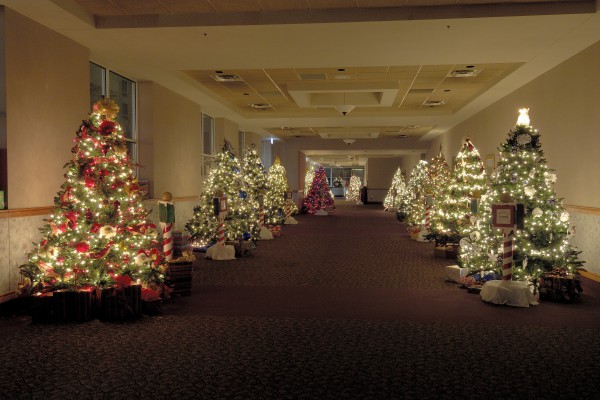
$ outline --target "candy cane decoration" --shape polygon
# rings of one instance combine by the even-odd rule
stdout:
[[[513,248],[514,230],[510,229],[504,229],[503,232],[503,255],[502,276],[502,280],[507,281],[512,280],[513,258]]]
[[[219,216],[218,218],[219,224],[218,223],[217,241],[217,245],[222,246],[226,245],[225,244],[225,238],[224,221],[224,217]]]
[[[430,219],[430,212],[431,206],[429,205],[426,206],[425,215],[425,230],[428,232],[430,232],[430,228],[431,224]]]
[[[161,223],[163,226],[162,234],[163,232],[163,252],[166,260],[169,261],[173,259],[173,244],[172,233],[173,223]]]
[[[259,220],[259,227],[263,227],[264,225],[264,209],[262,208],[260,209]]]

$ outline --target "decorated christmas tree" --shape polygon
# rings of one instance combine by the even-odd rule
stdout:
[[[399,166],[393,177],[391,185],[385,198],[383,204],[385,210],[397,211],[400,202],[406,188],[403,175],[400,167]]]
[[[562,205],[562,199],[558,198],[553,188],[556,177],[555,171],[549,169],[541,146],[540,133],[529,124],[528,109],[522,109],[516,126],[509,132],[507,140],[500,147],[501,156],[489,189],[483,197],[480,206],[480,217],[475,229],[461,244],[460,258],[462,265],[474,271],[491,270],[501,271],[502,256],[502,231],[491,228],[492,217],[491,204],[500,202],[501,197],[510,196],[515,203],[524,205],[524,229],[515,229],[515,235],[513,251],[513,279],[527,280],[536,285],[539,275],[559,267],[572,274],[583,263],[577,259],[579,252],[569,245],[569,239],[575,232],[569,225],[569,214]]]
[[[441,197],[439,205],[434,215],[432,228],[437,242],[444,243],[459,243],[461,238],[469,235],[473,227],[472,212],[472,203],[480,198],[487,186],[487,178],[481,158],[478,151],[468,138],[466,140],[456,157],[456,164],[451,176],[450,181]]]
[[[304,197],[306,197],[314,179],[315,173],[312,169],[308,168],[305,174]]]
[[[435,227],[438,226],[438,219],[440,215],[440,210],[443,206],[443,202],[444,196],[451,180],[450,171],[447,163],[443,155],[441,145],[439,152],[429,163],[428,174],[425,184],[425,191],[428,198],[428,203],[426,206],[426,219],[429,218],[427,225],[429,233],[428,239],[437,239],[439,232],[436,231]]]
[[[312,183],[309,191],[303,202],[303,206],[306,212],[310,214],[313,214],[319,210],[323,210],[327,207],[331,207],[335,204],[329,187],[327,183],[327,179],[325,171],[323,167],[319,167],[319,169],[315,172],[315,176]]]
[[[353,201],[357,202],[360,200],[360,196],[361,180],[358,176],[353,175],[351,176],[347,195],[347,199]]]
[[[285,194],[288,189],[288,185],[285,168],[281,164],[279,156],[276,156],[274,163],[269,169],[267,182],[268,190],[265,199],[265,224],[272,225],[282,225],[285,219],[284,209],[286,201]]]
[[[407,222],[410,232],[417,233],[423,230],[425,221],[425,186],[428,174],[428,162],[421,159],[413,169],[407,186],[407,190],[410,195],[410,202],[407,208]]]
[[[40,230],[44,238],[29,255],[27,264],[21,266],[21,271],[33,290],[75,289],[85,287],[107,288],[118,282],[136,282],[151,286],[157,285],[162,281],[164,264],[162,252],[156,239],[156,227],[147,220],[148,211],[144,209],[137,181],[133,174],[134,165],[127,151],[127,145],[119,124],[115,122],[119,108],[112,100],[104,99],[96,103],[88,119],[84,120],[76,133],[72,159],[66,165],[65,181],[54,200],[54,210]]]
[[[248,191],[255,190],[245,180],[240,168],[240,164],[229,142],[225,141],[221,151],[217,154],[216,159],[207,179],[198,204],[194,209],[194,216],[186,225],[186,229],[189,233],[196,246],[202,246],[216,242],[218,221],[214,213],[214,207],[213,200],[216,194],[220,192],[227,197],[228,211],[224,225],[226,238],[230,240],[237,240],[241,238],[247,240],[255,239],[259,229],[259,205],[255,197],[249,195]],[[254,178],[259,179],[259,175],[255,171],[251,173]]]
[[[260,157],[255,147],[251,147],[247,148],[242,166],[243,179],[247,187],[248,195],[253,199],[257,199],[260,194],[265,194],[267,189],[267,174]]]

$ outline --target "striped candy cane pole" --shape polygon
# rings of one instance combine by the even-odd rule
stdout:
[[[224,222],[224,218],[220,216],[218,217],[219,225],[218,223],[217,241],[217,245],[224,246],[225,244],[225,239]]]
[[[514,231],[511,229],[505,229],[503,232],[503,255],[502,276],[502,280],[508,281],[512,280],[513,258],[513,245]]]
[[[264,209],[262,208],[260,209],[259,220],[259,227],[263,227],[264,225]]]
[[[162,223],[163,227],[162,234],[163,232],[163,251],[165,259],[169,261],[173,259],[173,244],[172,233],[173,223]]]
[[[430,228],[431,224],[430,219],[430,212],[431,206],[429,205],[426,206],[425,217],[425,230],[428,232],[430,232]]]

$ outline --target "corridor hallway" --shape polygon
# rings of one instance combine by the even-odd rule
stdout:
[[[433,257],[433,244],[410,241],[404,226],[378,205],[338,205],[334,216],[298,216],[299,225],[283,226],[281,238],[259,243],[249,256],[232,261],[212,261],[199,256],[195,265],[191,297],[175,297],[164,305],[162,315],[125,323],[107,323],[96,320],[85,324],[33,325],[25,318],[0,321],[1,398],[177,399],[182,398],[227,399],[363,399],[367,398],[464,399],[596,398],[600,355],[600,285],[584,279],[584,292],[578,305],[544,302],[537,307],[517,308],[490,305],[445,280],[444,267],[453,261]]]

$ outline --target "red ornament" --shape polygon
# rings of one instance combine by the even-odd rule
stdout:
[[[86,220],[90,223],[93,218],[93,214],[91,210],[91,209],[88,208],[86,211],[85,216]]]
[[[69,211],[64,214],[65,218],[66,218],[69,220],[68,225],[70,229],[75,229],[77,225],[77,220],[79,213],[73,212],[74,211]]]
[[[113,133],[116,129],[116,125],[113,121],[104,120],[101,124],[99,128],[99,130],[102,135],[107,136]]]
[[[47,239],[44,239],[40,244],[41,247],[45,246],[48,242]]]
[[[88,244],[84,242],[80,242],[75,245],[76,250],[80,253],[86,253],[88,252],[90,247],[89,244]]]
[[[90,229],[91,232],[93,233],[97,233],[102,226],[102,225],[98,223],[94,223]]]

